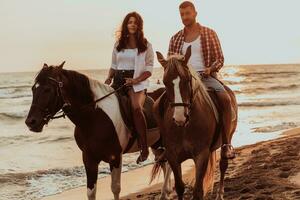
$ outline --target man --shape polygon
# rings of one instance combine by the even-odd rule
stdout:
[[[230,97],[229,95],[223,86],[216,78],[216,73],[220,70],[224,63],[224,59],[219,40],[215,31],[196,22],[197,12],[193,3],[186,1],[180,4],[179,9],[182,21],[185,27],[174,35],[170,40],[168,56],[176,54],[185,54],[187,47],[192,46],[192,54],[189,60],[189,64],[199,73],[203,82],[207,88],[211,88],[215,90],[217,95],[218,101],[221,107],[222,111],[223,128],[222,133],[222,140],[221,157],[227,159],[232,159],[236,156],[234,150],[229,140],[230,134],[231,114]]]

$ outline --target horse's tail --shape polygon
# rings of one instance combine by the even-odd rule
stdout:
[[[156,177],[158,177],[161,172],[162,169],[165,164],[165,162],[155,162],[155,164],[154,164],[151,172],[151,176],[149,184],[150,184],[154,181]]]
[[[211,190],[213,190],[214,180],[214,173],[216,166],[216,151],[212,151],[214,152],[210,152],[209,159],[205,174],[203,181],[203,187],[204,195],[205,195]]]

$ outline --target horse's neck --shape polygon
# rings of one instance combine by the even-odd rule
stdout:
[[[97,80],[89,78],[90,85],[90,89],[91,89],[96,99],[97,98],[101,97],[113,91],[115,90],[111,87],[107,85],[102,83]]]
[[[206,89],[200,81],[202,81],[195,78],[194,80],[193,78],[192,88],[193,86],[194,99],[195,97],[194,101],[197,103],[198,102],[203,106],[210,106],[210,98],[206,90]]]
[[[204,86],[201,82],[197,82],[202,80],[197,80],[194,80],[194,84],[192,84],[196,86],[194,86],[195,96],[195,103],[200,103],[202,108],[208,110],[205,112],[199,112],[201,113],[205,113],[205,115],[209,114],[207,112],[214,114],[217,121],[219,120],[218,117],[218,112],[216,107],[209,94]]]
[[[103,84],[96,80],[92,79],[89,78],[89,87],[91,88],[86,88],[87,90],[91,90],[91,95],[92,93],[93,97],[91,101],[86,101],[79,95],[68,95],[68,99],[71,105],[71,110],[72,110],[70,115],[68,115],[69,119],[77,126],[81,126],[85,125],[88,121],[93,120],[93,116],[95,113],[96,109],[96,105],[93,101],[97,100],[96,99],[101,97],[108,93],[111,89],[110,87]],[[97,118],[102,116],[103,117],[107,117],[102,109],[99,109],[97,114]],[[75,89],[77,88],[72,88]]]

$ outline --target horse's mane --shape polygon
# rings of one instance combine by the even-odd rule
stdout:
[[[200,102],[201,100],[205,102],[211,107],[213,111],[217,122],[219,121],[219,115],[216,107],[209,95],[205,86],[201,80],[200,79],[196,71],[190,66],[188,66],[191,74],[193,78],[193,84],[192,84],[194,88],[193,89],[197,88],[198,87],[200,88],[198,93],[195,94],[198,94],[200,97]]]
[[[96,98],[99,97],[103,96],[115,90],[110,86],[106,84],[102,83],[99,81],[95,79],[91,78],[89,78],[89,80],[91,88],[95,88],[93,89],[96,94],[95,93]],[[109,95],[111,96],[105,97],[108,99],[113,97],[113,95]]]
[[[71,93],[73,95],[80,99],[81,103],[87,103],[85,104],[93,102],[94,98],[94,95],[90,87],[89,79],[87,76],[76,71],[70,70],[63,70],[63,73],[67,78],[73,87]]]
[[[77,98],[81,103],[86,104],[91,103],[94,99],[94,95],[90,87],[89,79],[87,76],[76,71],[71,70],[59,69],[58,67],[52,66],[48,66],[50,67],[45,67],[40,70],[37,75],[35,79],[35,83],[39,82],[40,83],[46,83],[47,80],[48,82],[48,78],[51,77],[55,78],[59,73],[63,74],[68,80],[68,83],[70,88],[67,88],[70,95]]]
[[[215,115],[217,121],[219,121],[218,114],[218,112],[214,104],[209,95],[205,86],[199,77],[196,71],[189,65],[188,64],[188,69],[190,73],[192,76],[192,83],[193,91],[198,88],[199,88],[198,92],[195,94],[198,95],[194,98],[198,98],[200,102],[201,103],[205,105],[209,105],[212,109]],[[166,65],[167,68],[171,66],[176,66],[174,65],[181,66],[182,65],[180,61],[184,60],[184,56],[179,54],[175,54],[168,57]]]

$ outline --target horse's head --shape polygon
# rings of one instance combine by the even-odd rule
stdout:
[[[166,60],[160,52],[156,52],[159,63],[160,62],[164,69],[163,82],[166,87],[167,96],[170,102],[170,106],[174,108],[173,119],[178,126],[185,126],[188,121],[193,98],[192,77],[189,68],[187,64],[189,59],[191,55],[191,46],[189,46],[184,56],[181,55],[171,56]]]
[[[25,122],[31,131],[37,132],[41,132],[45,124],[47,124],[52,117],[64,106],[68,107],[67,106],[68,104],[64,98],[63,85],[67,82],[63,80],[62,69],[65,62],[64,62],[58,66],[48,66],[46,63],[37,75],[35,79],[35,83],[32,87],[32,92],[33,96],[32,103],[27,118]]]

